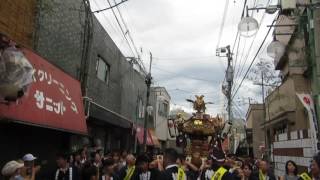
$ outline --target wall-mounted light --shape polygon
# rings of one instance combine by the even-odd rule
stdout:
[[[276,39],[275,35],[274,38],[272,42],[268,45],[267,50],[267,55],[273,58],[278,58],[282,56],[284,54],[285,50],[285,45]]]

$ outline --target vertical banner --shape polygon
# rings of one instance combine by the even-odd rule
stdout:
[[[318,151],[318,146],[317,148],[318,141],[317,137],[318,127],[318,123],[315,112],[315,108],[313,100],[310,94],[298,94],[297,92],[297,95],[299,99],[304,106],[307,110],[308,114],[310,128],[311,134],[311,138],[313,142],[313,147],[314,153],[317,153]]]

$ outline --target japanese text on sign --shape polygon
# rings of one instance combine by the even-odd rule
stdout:
[[[46,83],[50,85],[56,86],[63,95],[68,102],[69,105],[67,105],[65,105],[63,100],[61,99],[53,99],[45,94],[45,93],[39,90],[36,90],[34,97],[36,100],[36,104],[37,108],[61,115],[63,115],[66,110],[67,112],[67,106],[71,109],[71,111],[77,114],[78,114],[78,109],[75,102],[72,99],[69,93],[68,89],[65,88],[64,84],[53,78],[51,74],[46,72],[46,71],[39,69],[35,73],[33,78],[34,82]]]

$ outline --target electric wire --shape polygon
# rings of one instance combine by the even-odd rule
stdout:
[[[131,43],[137,56],[137,60],[144,71],[145,73],[146,71],[146,69],[143,63],[140,58],[140,53],[139,53],[137,48],[133,39],[130,31],[125,20],[124,19],[122,14],[118,6],[116,6],[116,8],[117,10],[123,25],[124,25],[124,28],[125,26],[127,36],[128,36]],[[116,0],[114,0],[114,3],[117,4]],[[109,0],[108,1],[109,3]]]
[[[260,50],[262,49],[263,45],[268,37],[268,36],[271,31],[273,25],[276,21],[275,19],[272,23],[272,24],[269,28],[269,29],[262,42],[260,46],[259,47],[259,48],[250,64],[246,72],[241,81],[239,85],[232,96],[231,100],[233,100],[233,99],[236,95],[242,85],[242,83],[243,83],[251,68],[254,62],[259,54]],[[278,19],[278,18],[280,14],[279,13],[276,19]]]
[[[164,72],[177,75],[181,77],[187,78],[200,81],[210,82],[211,83],[216,81],[213,81],[206,79],[199,78],[191,76],[185,74],[181,74],[169,71],[166,70],[161,68],[155,67],[153,67],[154,69]]]
[[[111,9],[115,7],[117,7],[121,4],[129,0],[122,0],[121,2],[117,3],[115,3],[115,5],[102,9],[91,12],[94,13],[99,13],[103,11],[105,11]]]
[[[130,32],[126,23],[118,6],[116,8],[120,17],[121,20],[126,30],[126,34],[127,34],[132,44],[137,55],[139,56],[139,53],[135,44],[131,36]],[[115,5],[117,2],[114,0]]]
[[[226,3],[225,4],[223,16],[220,28],[218,38],[217,48],[219,48],[221,39],[223,32],[224,26],[226,19],[228,8],[229,4],[229,0],[226,0]]]
[[[252,41],[248,51],[246,55],[244,60],[245,60],[243,65],[240,71],[239,75],[240,77],[243,71],[249,55],[250,55],[250,53],[252,49],[254,43],[256,39],[258,32],[257,32],[254,37]],[[266,13],[264,12],[262,17],[260,21],[260,24],[258,28],[260,29],[260,27],[265,17]],[[269,5],[271,0],[268,0],[267,5],[267,6]]]
[[[241,17],[242,19],[244,16],[244,12],[245,14],[246,8],[247,0],[245,0],[244,3],[243,9]]]
[[[103,12],[95,15],[102,15],[102,16],[109,25],[108,27],[109,27],[113,30],[116,35],[117,33],[117,36],[119,36],[120,44],[121,44],[124,42],[121,40],[120,39],[124,39],[122,40],[126,41],[123,36],[119,26],[116,25],[110,21],[110,20],[105,13],[106,11]],[[91,1],[95,3],[94,4],[98,7],[101,6],[95,1],[97,0],[93,0]],[[105,26],[104,28],[107,30],[107,29]]]
[[[241,67],[241,70],[239,66],[239,68],[235,77],[237,77],[234,79],[238,79],[237,78],[238,74],[240,78],[246,65],[246,63],[250,54],[251,51],[254,43],[256,39],[258,32],[254,35],[254,36],[250,46],[244,59],[244,61]],[[258,27],[260,31],[260,27],[265,17],[266,13],[267,12],[264,12],[262,18],[261,18],[259,27]],[[267,5],[267,6],[269,5],[271,0],[268,0]],[[236,85],[239,81],[236,80],[236,84],[235,82]],[[256,2],[257,1],[253,2],[256,3]],[[234,88],[233,89],[234,91]]]
[[[121,25],[119,20],[113,8],[111,10],[115,18],[117,23],[120,28],[123,35],[129,48],[132,53],[132,54],[135,58],[136,56],[130,44],[128,39],[127,38],[126,33],[123,29],[122,25]],[[110,0],[107,0],[107,1],[110,6],[112,6],[110,2]]]
[[[241,56],[240,59],[237,60],[238,64],[239,64],[237,69],[236,65],[235,67],[235,71],[236,71],[234,78],[235,79],[237,80],[239,73],[243,63],[242,60],[243,62],[243,57],[245,53],[245,49],[247,44],[245,43],[247,43],[247,39],[244,39],[244,44],[241,52]]]
[[[235,71],[238,59],[238,56],[241,39],[241,36],[239,36],[238,44],[237,45],[236,56],[234,62],[233,71]]]

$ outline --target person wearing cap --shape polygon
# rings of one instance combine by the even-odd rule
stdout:
[[[167,150],[166,148],[163,158],[163,164],[165,168],[165,170],[161,172],[158,179],[161,180],[186,180],[187,178],[187,177],[183,169],[177,165],[178,154],[176,150],[172,148],[168,148]]]
[[[225,153],[220,149],[216,147],[214,147],[211,155],[212,163],[212,169],[214,172],[214,173],[211,178],[213,180],[232,180],[234,179],[232,174],[229,171],[228,163],[226,162]]]
[[[69,155],[65,153],[60,153],[56,155],[58,156],[57,157],[56,161],[58,168],[55,172],[53,178],[55,180],[79,180],[80,178],[79,172],[77,168],[76,167],[72,167],[68,162],[68,159]]]
[[[24,164],[22,163],[20,163],[16,161],[10,161],[6,163],[2,169],[1,173],[2,173],[3,177],[4,175],[6,179],[11,180],[24,180],[24,179],[21,175],[21,170],[24,166]]]
[[[39,166],[35,166],[35,164],[34,163],[37,158],[31,154],[29,153],[25,155],[24,155],[22,159],[24,162],[24,168],[22,170],[22,174],[25,179],[35,180],[34,179],[36,178],[36,174],[39,172],[41,167]]]
[[[149,164],[150,160],[148,156],[144,155],[141,155],[137,157],[136,164],[137,169],[136,173],[134,177],[134,180],[150,180],[157,179],[159,174],[159,170],[158,172],[157,168],[150,168]]]

